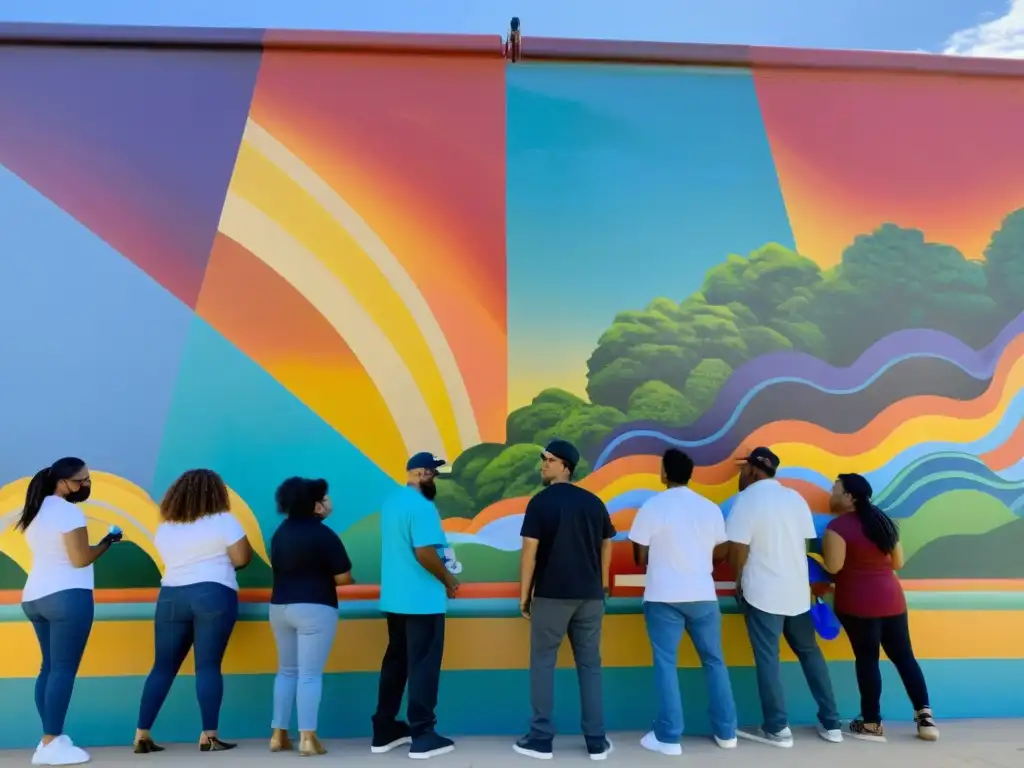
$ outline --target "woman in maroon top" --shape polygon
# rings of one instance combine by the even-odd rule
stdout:
[[[866,479],[856,474],[840,474],[833,488],[829,506],[837,517],[829,523],[823,538],[823,558],[826,569],[835,575],[834,609],[850,641],[855,657],[855,668],[861,699],[861,715],[850,724],[851,736],[874,741],[885,741],[880,709],[882,683],[879,662],[881,648],[896,668],[913,705],[919,738],[931,741],[938,740],[938,733],[929,704],[926,683],[913,651],[909,633],[906,599],[895,571],[902,567],[904,562],[898,527],[883,511],[871,503],[872,488]]]

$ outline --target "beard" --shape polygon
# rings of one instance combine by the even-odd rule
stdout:
[[[437,494],[437,488],[433,478],[420,483],[420,491],[427,500],[432,501],[434,500]]]

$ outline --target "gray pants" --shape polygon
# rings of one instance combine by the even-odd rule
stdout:
[[[299,731],[316,731],[318,712],[322,694],[322,676],[338,626],[338,613],[336,608],[320,604],[297,603],[285,605],[270,605],[270,622],[278,652],[278,671],[275,678],[272,729],[289,729],[293,704],[297,709]]]
[[[532,601],[531,616],[531,630],[530,681],[533,716],[530,727],[530,738],[545,741],[552,741],[555,733],[552,717],[554,706],[555,671],[559,647],[567,634],[572,648],[579,684],[582,716],[581,729],[587,739],[603,739],[605,735],[602,688],[602,665],[600,648],[604,607],[604,600],[567,600],[536,598]]]

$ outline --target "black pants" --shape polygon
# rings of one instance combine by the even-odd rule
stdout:
[[[373,720],[375,729],[386,728],[398,718],[404,691],[408,683],[408,702],[407,711],[412,739],[417,738],[434,730],[436,723],[435,710],[437,702],[444,644],[445,614],[402,614],[386,613],[389,643],[382,662],[378,696],[378,705]]]
[[[928,693],[923,673],[914,655],[909,633],[908,616],[906,612],[899,615],[881,618],[860,618],[840,613],[838,617],[851,643],[855,658],[856,675],[861,698],[861,715],[866,723],[881,723],[880,701],[882,686],[880,667],[880,649],[884,650],[900,676],[915,711],[929,706]]]

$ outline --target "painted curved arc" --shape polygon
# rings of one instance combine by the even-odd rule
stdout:
[[[267,552],[262,530],[258,520],[246,502],[239,494],[229,487],[228,489],[231,512],[240,523],[254,551],[265,563],[269,564],[270,560]]]
[[[284,171],[347,231],[383,274],[415,320],[434,359],[446,388],[462,446],[466,448],[481,442],[479,429],[468,390],[451,347],[426,300],[404,268],[385,243],[351,205],[318,174],[256,122],[249,118],[242,138]]]
[[[87,523],[95,523],[90,530],[91,538],[100,538],[107,533],[109,526],[114,525],[121,527],[124,535],[124,540],[133,543],[145,552],[162,573],[164,567],[162,559],[157,550],[152,536],[136,521],[115,508],[102,504],[84,503],[82,507],[87,519]]]
[[[442,452],[444,442],[411,373],[396,350],[344,284],[336,280],[325,265],[261,210],[230,190],[225,198],[219,229],[223,234],[237,242],[298,290],[346,342],[376,385],[394,418],[408,453],[423,450]]]

